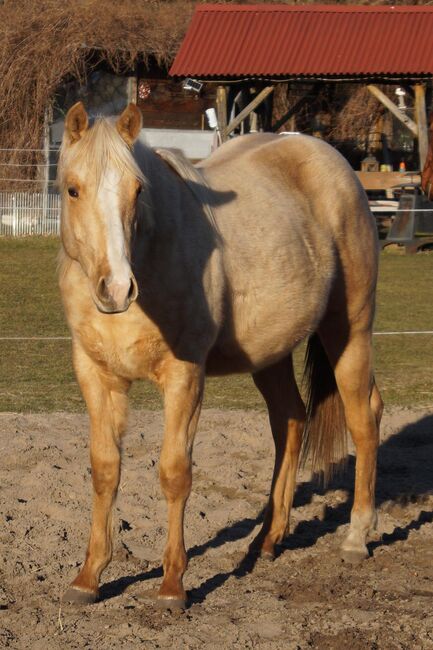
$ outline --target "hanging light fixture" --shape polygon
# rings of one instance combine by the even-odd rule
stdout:
[[[405,99],[406,91],[401,87],[397,87],[395,91],[396,96],[397,94],[398,100],[398,105],[399,109],[403,111],[407,109],[407,107],[405,103]]]

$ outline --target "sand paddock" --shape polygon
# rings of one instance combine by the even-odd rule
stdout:
[[[103,576],[100,602],[87,608],[60,604],[60,596],[82,561],[89,531],[91,482],[87,442],[87,416],[62,413],[43,415],[0,414],[0,509],[3,523],[0,535],[0,647],[50,650],[56,648],[192,648],[260,648],[344,650],[433,648],[433,410],[397,410],[385,413],[380,452],[378,490],[379,532],[369,545],[372,557],[356,568],[341,562],[337,550],[346,530],[350,511],[354,463],[350,456],[347,474],[324,490],[312,484],[306,471],[300,473],[292,520],[292,532],[274,562],[260,560],[252,567],[242,556],[259,523],[270,485],[273,460],[271,437],[265,413],[209,410],[202,414],[194,452],[193,489],[186,515],[186,539],[190,560],[185,582],[191,605],[184,613],[163,612],[153,607],[153,595],[162,575],[160,563],[165,537],[165,504],[158,484],[158,460],[162,428],[161,412],[133,411],[124,444],[122,481],[115,511],[115,551],[113,561]]]

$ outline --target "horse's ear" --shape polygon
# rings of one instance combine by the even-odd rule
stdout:
[[[135,104],[130,103],[117,120],[116,127],[119,133],[126,143],[130,146],[133,144],[138,136],[142,126],[142,116],[141,112]]]
[[[66,115],[65,122],[65,135],[69,142],[71,144],[81,139],[82,136],[88,127],[88,116],[83,104],[80,100],[70,108]]]

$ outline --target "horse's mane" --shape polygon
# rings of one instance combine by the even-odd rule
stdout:
[[[203,176],[197,168],[193,166],[185,156],[179,151],[175,151],[168,149],[155,149],[154,152],[166,162],[186,184],[203,209],[211,226],[218,232],[218,228],[213,211],[209,202],[209,198],[208,194],[210,190]]]
[[[61,186],[64,182],[64,175],[66,167],[79,161],[81,167],[90,167],[95,175],[95,181],[98,185],[103,177],[108,164],[114,164],[119,170],[128,172],[143,184],[147,184],[143,173],[137,164],[128,146],[116,129],[113,121],[108,118],[97,118],[92,127],[85,131],[82,137],[72,145],[66,144],[64,139],[60,151],[57,180]]]

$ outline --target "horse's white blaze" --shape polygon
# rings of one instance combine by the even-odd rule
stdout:
[[[98,193],[98,200],[99,208],[104,219],[106,238],[106,247],[108,262],[110,269],[110,276],[107,280],[109,290],[114,300],[121,302],[129,291],[131,279],[131,271],[129,263],[126,256],[125,243],[120,208],[120,198],[119,193],[121,173],[118,170],[108,169],[105,174],[100,186]]]

